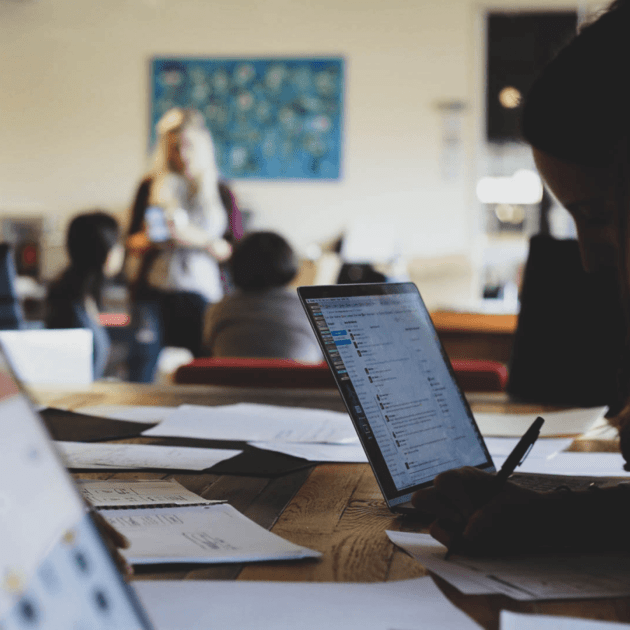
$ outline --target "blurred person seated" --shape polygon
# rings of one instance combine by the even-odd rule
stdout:
[[[96,211],[76,216],[70,223],[67,234],[66,246],[70,261],[69,266],[49,288],[46,305],[46,327],[53,329],[86,328],[92,331],[94,348],[93,359],[95,380],[103,376],[109,357],[111,343],[107,332],[100,323],[99,318],[104,281],[118,274],[122,268],[124,253],[123,247],[119,242],[119,226],[114,218],[104,212]]]
[[[246,236],[235,248],[229,266],[236,289],[217,304],[210,307],[206,314],[204,330],[204,348],[206,356],[221,357],[276,358],[285,358],[308,362],[320,362],[322,357],[318,344],[295,291],[287,288],[298,272],[297,259],[291,247],[284,238],[274,232],[254,232]]]

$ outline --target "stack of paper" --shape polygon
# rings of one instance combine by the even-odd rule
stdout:
[[[408,533],[388,531],[387,535],[393,542],[419,561],[423,566],[449,582],[464,594],[483,594],[500,593],[518,600],[541,600],[554,599],[624,597],[630,595],[630,558],[619,554],[553,554],[491,558],[474,558],[454,555],[445,560],[446,548],[427,534]]]
[[[179,563],[213,563],[287,560],[321,557],[320,553],[289,542],[261,527],[227,504],[209,506],[112,510],[99,510],[109,523],[128,538],[131,547],[120,551],[131,564]]]
[[[621,630],[623,629],[628,630],[628,625],[624,623],[620,623],[590,619],[585,619],[533,614],[521,614],[502,610],[500,614],[500,630]]]
[[[205,499],[187,489],[175,480],[80,480],[76,481],[79,490],[83,496],[92,506],[97,508],[134,507],[213,504],[224,502]]]

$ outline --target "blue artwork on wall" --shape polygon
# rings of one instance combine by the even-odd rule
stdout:
[[[215,142],[217,163],[223,177],[227,179],[339,179],[341,171],[343,107],[343,58],[279,58],[257,59],[233,58],[160,58],[152,59],[151,144],[155,139],[155,124],[167,110],[175,106],[196,108],[204,115]]]

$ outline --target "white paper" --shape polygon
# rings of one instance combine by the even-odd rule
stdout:
[[[146,436],[167,436],[230,441],[263,441],[333,443],[354,443],[358,441],[356,433],[348,414],[324,410],[241,403],[240,404],[214,407],[191,405],[182,405],[159,425],[142,433]]]
[[[464,594],[480,594],[501,593],[518,600],[534,600],[624,597],[630,595],[630,557],[619,554],[552,554],[495,558],[476,558],[454,555],[445,561],[446,548],[427,534],[408,533],[387,531],[389,538],[427,568],[449,582]]]
[[[94,507],[112,507],[174,505],[189,505],[222,503],[222,501],[208,500],[190,491],[173,479],[166,480],[85,480],[78,479],[76,482],[79,490],[85,499]]]
[[[129,539],[130,547],[120,551],[131,564],[178,563],[211,563],[286,560],[321,557],[320,553],[292,543],[266,530],[241,514],[228,504],[210,506],[113,510],[100,510],[101,514],[117,529]]]
[[[68,468],[101,469],[155,468],[160,469],[193,470],[197,471],[205,469],[241,453],[243,451],[235,450],[164,446],[136,444],[102,443],[82,443],[57,441],[56,444],[65,463]]]
[[[500,630],[615,630],[628,629],[629,625],[624,623],[589,619],[583,619],[579,618],[532,614],[514,613],[503,609],[500,613]]]
[[[412,580],[371,584],[341,583],[226,581],[135,581],[133,585],[157,630],[207,630],[214,627],[223,630],[424,630],[459,630],[480,629],[475,622],[449,602],[428,576]]]
[[[278,452],[312,461],[354,463],[364,463],[368,461],[364,451],[360,444],[351,444],[347,445],[331,444],[284,442],[249,442],[250,445],[262,449]]]
[[[559,453],[548,458],[528,458],[517,468],[515,472],[596,477],[630,477],[630,473],[624,470],[625,459],[618,453],[591,453],[569,452],[567,453]],[[495,466],[500,467],[505,459],[498,457],[494,459]]]
[[[168,417],[177,407],[153,406],[119,405],[96,405],[94,406],[82,407],[76,410],[78,413],[119,420],[143,423],[159,423]]]
[[[573,441],[573,438],[539,438],[534,444],[526,459],[532,459],[539,458],[546,459],[553,456],[569,447]],[[519,438],[494,437],[484,438],[491,456],[496,464],[496,458],[507,458],[519,441]]]
[[[541,437],[580,435],[589,430],[607,411],[608,407],[596,407],[583,409],[574,409],[558,412],[548,412],[529,414],[509,414],[477,412],[473,414],[483,436],[514,437],[520,438],[540,414],[545,420],[540,433]]]

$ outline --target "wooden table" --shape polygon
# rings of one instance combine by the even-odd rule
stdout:
[[[427,573],[418,563],[392,544],[384,533],[386,529],[413,531],[419,527],[411,521],[392,515],[386,507],[368,464],[322,464],[274,478],[207,474],[174,474],[141,472],[111,473],[76,473],[82,478],[174,478],[188,488],[207,498],[223,498],[247,516],[277,534],[295,543],[323,552],[322,560],[265,564],[227,565],[156,571],[150,567],[140,569],[135,579],[226,579],[288,581],[347,581],[368,582],[396,580],[421,576]],[[50,390],[33,392],[39,403],[76,410],[89,405],[106,404],[177,405],[184,403],[216,405],[237,402],[255,402],[343,410],[343,404],[335,391],[273,390],[191,386],[156,387],[125,384],[96,384],[91,387],[72,391]],[[515,601],[503,596],[465,596],[441,579],[433,577],[437,584],[449,600],[472,617],[486,629],[497,629],[500,609],[624,621],[630,621],[629,599],[616,599],[528,603]],[[501,394],[471,394],[469,399],[474,409],[488,411],[542,411],[552,409],[512,404]],[[614,450],[614,443],[581,443],[574,446],[574,450]]]

